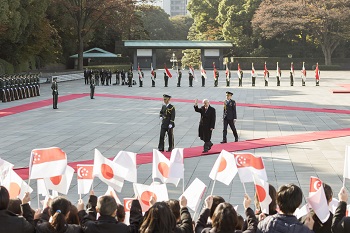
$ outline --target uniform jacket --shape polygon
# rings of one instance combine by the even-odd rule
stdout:
[[[198,106],[194,106],[195,111],[200,113],[201,115],[201,120],[200,118],[198,133],[199,131],[199,138],[200,136],[201,140],[208,141],[205,139],[210,139],[211,133],[211,128],[214,129],[215,127],[216,117],[216,113],[215,108],[214,108],[209,105],[208,109],[206,111],[204,106],[200,107],[202,108],[198,108]]]
[[[309,230],[309,228],[302,223],[298,221],[298,220],[294,215],[274,214],[276,215],[271,215],[265,218],[263,221],[259,222],[258,226],[257,233],[313,233],[313,231]]]
[[[234,100],[230,99],[231,100],[225,100],[224,104],[223,119],[225,119],[230,120],[237,119],[236,106],[236,102]]]
[[[19,233],[17,232],[26,233],[30,233],[35,232],[35,229],[33,219],[33,215],[30,208],[29,204],[24,204],[23,206],[22,204],[23,217],[15,214],[7,210],[0,210],[0,232],[9,233]]]
[[[175,107],[171,104],[166,105],[168,106],[164,105],[163,105],[161,110],[160,113],[160,117],[164,118],[162,120],[161,128],[168,128],[171,123],[173,129],[175,126],[175,121],[174,123],[175,117]]]
[[[340,201],[333,217],[332,226],[332,232],[335,233],[343,233],[350,232],[350,217],[345,217],[347,206],[346,202]]]
[[[58,87],[57,82],[54,81],[54,83],[53,81],[51,87],[52,91],[52,95],[58,95]]]

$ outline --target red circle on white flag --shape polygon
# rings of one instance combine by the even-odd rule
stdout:
[[[60,176],[58,176],[50,177],[51,182],[55,185],[57,185],[61,182],[62,178],[61,174]]]
[[[150,205],[150,200],[152,196],[154,200],[157,201],[157,197],[156,194],[150,191],[144,191],[141,195],[140,200],[141,198],[142,203],[148,206]]]
[[[158,164],[158,169],[160,173],[161,173],[163,177],[168,178],[169,174],[169,167],[166,163],[162,162],[161,162],[159,163]]]
[[[223,157],[222,156],[219,167],[218,168],[218,172],[221,172],[225,170],[227,166],[227,162],[225,158]]]
[[[112,179],[114,176],[113,170],[110,166],[106,164],[102,164],[101,166],[101,170],[102,176],[106,179]]]
[[[10,198],[17,198],[21,191],[21,187],[16,183],[15,182],[11,182],[9,186],[9,192]]]
[[[265,199],[267,194],[266,194],[265,190],[262,186],[258,185],[255,185],[256,191],[258,195],[258,198],[259,202],[263,202]]]

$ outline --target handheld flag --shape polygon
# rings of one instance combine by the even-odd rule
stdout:
[[[207,76],[205,69],[204,70],[202,63],[201,66],[201,76],[203,76],[206,80]]]
[[[330,213],[327,200],[325,194],[324,189],[322,183],[319,189],[314,193],[309,195],[309,196],[307,199],[308,202],[322,223],[325,223],[328,219],[330,215]]]
[[[127,170],[128,170],[127,174],[125,176],[125,180],[136,183],[137,181],[137,176],[136,157],[136,153],[124,151],[120,151],[114,159],[113,162],[121,166]]]
[[[248,153],[236,153],[234,154],[238,171],[239,176],[242,183],[249,182],[254,182],[252,174],[255,173],[262,179],[267,182],[267,176],[264,164],[262,158],[263,157],[252,155],[254,154]]]
[[[345,151],[344,167],[343,176],[344,180],[346,178],[350,179],[350,146],[346,146]],[[342,185],[345,186],[345,183]]]
[[[78,190],[78,194],[85,194],[89,193],[93,182],[93,165],[89,164],[78,164],[77,167],[77,176]]]
[[[164,64],[164,67],[166,75],[170,78],[172,78],[172,75],[166,66],[166,64]]]
[[[171,153],[171,155],[169,165],[169,177],[184,179],[184,167],[183,148],[174,148]]]
[[[272,200],[269,194],[269,184],[265,181],[261,179],[254,173],[253,172],[253,177],[256,191],[260,205],[260,210],[261,208],[262,213],[269,214],[269,205],[272,201]]]
[[[180,180],[179,178],[170,177],[169,174],[170,166],[170,162],[162,153],[155,149],[153,149],[153,158],[152,175],[152,179],[158,178],[164,183],[172,183],[177,186]]]
[[[229,185],[237,173],[238,172],[236,164],[234,155],[224,150],[222,150],[215,163],[209,175],[209,176],[212,180],[216,180],[221,182],[227,185]]]
[[[6,181],[6,183],[4,185],[8,190],[11,199],[18,198],[23,199],[24,195],[25,197],[25,192],[33,193],[33,189],[30,187],[28,185],[16,172],[11,169],[7,176],[9,176],[5,179]]]
[[[192,185],[188,186],[184,193],[183,192],[182,196],[185,196],[187,200],[187,207],[191,209],[196,212],[200,203],[202,199],[207,186],[200,180],[198,178],[194,178],[196,179],[190,184]],[[180,195],[179,200],[181,197]]]
[[[65,173],[61,175],[48,178],[44,178],[45,185],[47,189],[50,189],[66,195],[67,195],[72,179],[73,178],[74,170],[72,167],[68,166],[67,165]]]
[[[139,200],[142,208],[142,212],[146,212],[151,206],[150,201],[152,196],[156,202],[166,201],[169,200],[168,195],[166,184],[160,184],[162,185],[155,184],[149,185],[151,186],[135,183],[133,185],[135,195]]]

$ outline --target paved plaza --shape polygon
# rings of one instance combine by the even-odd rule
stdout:
[[[31,149],[56,146],[62,148],[68,156],[68,162],[89,160],[93,159],[95,147],[107,158],[113,157],[121,150],[142,153],[151,152],[158,144],[160,127],[159,114],[162,105],[162,101],[150,99],[156,97],[160,98],[166,93],[177,99],[190,100],[207,98],[211,101],[224,101],[226,91],[233,91],[233,98],[238,104],[256,104],[256,106],[237,106],[238,118],[236,125],[240,141],[264,138],[298,135],[302,138],[305,133],[343,129],[350,135],[350,114],[315,111],[289,110],[290,107],[325,109],[350,110],[350,94],[333,94],[333,90],[344,89],[338,85],[350,83],[349,71],[321,71],[320,87],[315,87],[314,72],[308,71],[306,86],[301,86],[300,71],[296,72],[296,80],[293,88],[289,84],[288,71],[282,71],[281,87],[276,87],[276,77],[270,78],[269,86],[265,87],[262,75],[257,78],[256,86],[252,88],[249,70],[244,73],[243,87],[238,87],[238,81],[234,71],[230,87],[226,87],[224,71],[220,71],[219,88],[213,85],[212,71],[208,71],[207,87],[201,87],[201,81],[194,82],[194,87],[189,87],[187,72],[183,72],[181,87],[176,87],[177,79],[173,78],[169,80],[169,87],[165,88],[161,70],[157,71],[156,87],[151,87],[150,71],[145,70],[144,87],[110,86],[96,86],[95,94],[110,94],[130,96],[130,98],[114,98],[96,95],[95,99],[90,99],[88,95],[58,104],[58,109],[54,110],[51,104],[43,107],[6,116],[0,117],[0,157],[14,164],[15,168],[28,167]],[[258,148],[240,152],[250,152],[263,157],[269,181],[276,189],[280,185],[293,182],[301,187],[306,198],[308,194],[310,176],[316,176],[332,186],[335,197],[341,187],[345,147],[350,144],[350,136],[346,136],[271,147]],[[192,102],[180,101],[173,101],[176,111],[174,135],[175,139],[175,147],[184,148],[202,146],[203,142],[197,136],[200,115],[194,111]],[[208,177],[218,153],[202,156],[185,159],[185,178],[184,183],[186,187],[197,177],[208,186],[205,196],[210,194],[214,182]],[[243,213],[242,203],[244,190],[237,174],[229,187],[216,181],[214,194],[219,195],[234,205],[239,205],[238,212]],[[0,104],[0,113],[9,108],[52,98],[50,84],[41,84],[41,96]],[[59,97],[74,94],[89,93],[89,86],[84,84],[84,80],[59,83]],[[213,144],[219,144],[222,139],[222,104],[214,104],[217,113],[216,126],[212,139]],[[138,166],[138,182],[148,184],[152,183],[152,163]],[[74,175],[68,196],[74,203],[78,200],[76,175]],[[177,188],[171,184],[167,185],[170,198],[178,198],[182,192],[182,181]],[[101,195],[106,192],[107,186],[95,177],[93,186],[96,194]],[[134,196],[132,184],[126,181],[119,198]],[[253,183],[246,183],[247,192],[252,198],[254,193]],[[31,182],[34,191],[31,196],[36,201],[36,185]],[[286,107],[280,109],[263,107],[267,105],[273,105]],[[229,142],[235,141],[230,129],[228,135]],[[230,151],[235,151],[234,142]],[[346,184],[350,188],[350,180]],[[37,207],[34,200],[32,206]],[[112,83],[116,81],[113,75]]]

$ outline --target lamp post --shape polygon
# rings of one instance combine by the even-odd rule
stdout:
[[[170,61],[171,62],[173,63],[172,68],[173,69],[175,69],[175,64],[177,61],[177,57],[176,59],[175,53],[173,53],[171,58]]]

